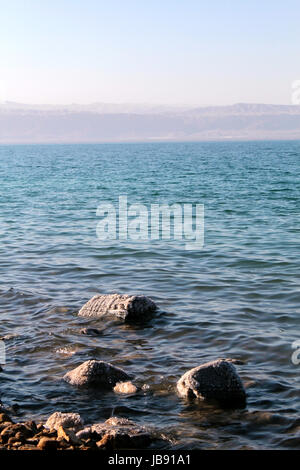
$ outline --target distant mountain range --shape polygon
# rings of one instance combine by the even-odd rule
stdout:
[[[266,139],[300,139],[300,105],[274,105],[241,103],[229,106],[190,107],[137,105],[131,104],[112,104],[98,103],[87,105],[72,104],[68,105],[30,105],[11,102],[5,102],[0,105],[0,143],[65,143],[88,142],[175,141],[239,140]]]

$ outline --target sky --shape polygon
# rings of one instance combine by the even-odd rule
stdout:
[[[189,105],[224,105],[240,102],[286,104],[291,104],[292,82],[300,78],[300,0],[82,0],[0,0],[0,101],[59,104],[104,102],[109,103],[135,103]]]

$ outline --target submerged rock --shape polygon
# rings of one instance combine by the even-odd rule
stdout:
[[[62,425],[63,428],[68,429],[79,430],[83,425],[84,424],[82,420],[80,415],[77,413],[68,413],[54,412],[48,419],[45,425],[45,427],[51,430],[56,429],[54,430],[58,430]]]
[[[86,335],[89,336],[98,336],[102,334],[102,331],[100,329],[94,328],[83,328],[80,330],[80,334]]]
[[[137,448],[146,447],[151,443],[152,437],[150,432],[144,427],[136,424],[128,419],[112,417],[103,423],[99,423],[85,428],[77,433],[77,438],[85,440],[92,439],[97,441],[97,448],[116,448],[120,449],[125,448]]]
[[[108,314],[113,315],[126,321],[142,321],[149,317],[157,308],[155,303],[150,299],[145,296],[141,296],[122,294],[109,294],[105,295],[96,295],[85,304],[78,313],[79,316],[96,316],[101,317]]]
[[[177,383],[177,388],[180,395],[189,398],[198,398],[203,400],[208,399],[216,400],[223,404],[234,405],[240,406],[246,404],[246,393],[243,384],[232,363],[225,360],[221,359],[209,362],[194,368],[184,374]]]
[[[127,373],[121,369],[103,361],[90,360],[81,364],[81,365],[67,373],[63,377],[65,381],[73,385],[80,386],[101,386],[104,388],[108,388],[112,389],[119,382],[124,382],[129,381],[131,377]]]

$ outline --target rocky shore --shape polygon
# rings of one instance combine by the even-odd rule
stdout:
[[[63,413],[58,411],[52,414],[46,422],[25,421],[21,423],[12,421],[10,413],[3,409],[0,413],[0,450],[40,450],[44,451],[53,450],[107,450],[140,449],[147,448],[156,441],[165,439],[154,429],[137,424],[125,418],[112,417],[104,422],[85,425],[79,413]],[[178,381],[174,391],[182,400],[208,400],[219,406],[242,407],[246,405],[246,391],[233,363],[240,363],[232,359],[217,359],[204,364],[198,365],[187,371]],[[124,370],[106,362],[92,359],[80,364],[74,369],[62,375],[62,379],[72,387],[95,387],[116,393],[127,395],[135,394],[138,390],[133,377]],[[139,321],[155,312],[157,308],[153,301],[143,296],[133,296],[114,294],[107,296],[103,295],[94,297],[80,310],[79,315],[88,316],[97,316],[112,315],[127,321]],[[89,329],[85,328],[82,334],[89,334]],[[98,334],[98,330],[93,329],[92,335]]]
[[[113,417],[102,423],[98,423],[85,427],[81,418],[77,413],[63,413],[57,412],[50,416],[46,423],[32,421],[28,421],[21,423],[14,423],[7,413],[0,413],[0,450],[35,450],[48,451],[71,450],[99,450],[132,449],[146,448],[153,442],[160,438],[148,429],[124,418],[119,418]]]

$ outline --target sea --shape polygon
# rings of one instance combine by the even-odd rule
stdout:
[[[2,369],[0,373],[0,400],[16,421],[34,420],[43,422],[55,411],[79,413],[87,424],[103,421],[112,416],[123,417],[150,428],[161,438],[153,447],[171,449],[300,449],[299,382],[300,364],[300,141],[265,141],[229,142],[132,143],[53,145],[1,145],[0,153],[0,338]],[[204,206],[203,244],[188,250],[185,241],[169,237],[135,239],[131,237],[101,239],[97,230],[101,217],[97,208],[104,203],[117,209],[120,196],[127,198],[128,205],[142,205],[149,210],[152,204]],[[235,366],[246,388],[248,405],[241,409],[226,409],[204,401],[188,401],[177,394],[176,381],[189,369],[218,358],[231,358],[238,362]],[[125,323],[112,317],[94,318],[78,317],[78,311],[95,294],[124,293],[146,295],[160,308],[152,318],[138,324]],[[134,376],[139,389],[135,395],[120,395],[110,391],[72,387],[61,379],[65,373],[88,359],[102,360],[122,368]],[[99,328],[99,336],[82,335],[81,328]]]

